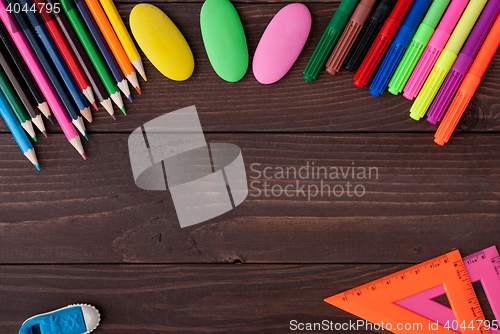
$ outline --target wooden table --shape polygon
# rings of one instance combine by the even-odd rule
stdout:
[[[127,104],[128,117],[117,113],[116,123],[102,109],[94,113],[94,122],[88,126],[90,141],[84,143],[88,160],[84,162],[66,140],[58,126],[48,126],[49,138],[40,137],[35,146],[42,169],[40,173],[23,157],[3,122],[0,126],[0,333],[16,333],[26,318],[73,303],[91,303],[102,312],[102,322],[95,333],[288,333],[292,319],[301,322],[346,322],[357,318],[323,302],[324,298],[455,249],[467,255],[500,242],[500,102],[500,57],[496,55],[456,132],[444,148],[432,143],[436,127],[423,120],[418,123],[408,117],[411,101],[386,93],[377,99],[352,84],[354,74],[344,71],[334,77],[323,71],[313,84],[302,80],[302,72],[323,31],[338,5],[335,1],[305,1],[314,18],[310,38],[292,70],[278,83],[266,86],[257,83],[250,70],[240,83],[227,83],[215,75],[206,56],[198,26],[201,1],[178,1],[156,3],[180,28],[193,50],[196,64],[193,76],[183,83],[164,78],[143,56],[148,82],[141,81],[142,97],[133,91],[134,104]],[[318,196],[309,200],[306,196],[266,196],[251,187],[248,199],[234,210],[204,223],[181,229],[168,191],[144,191],[134,185],[126,143],[130,132],[156,116],[195,104],[208,142],[231,142],[241,148],[249,181],[267,181],[250,168],[302,167],[308,165],[343,168],[354,167],[377,167],[378,177],[354,182],[366,188],[363,196]],[[250,55],[254,53],[260,37],[273,15],[288,2],[280,1],[251,2],[239,0],[235,2],[247,35]],[[135,3],[120,2],[116,4],[125,19]],[[269,184],[285,186],[290,180],[272,180]],[[347,185],[344,179],[326,181],[331,185]],[[304,185],[319,184],[319,180],[300,180]]]

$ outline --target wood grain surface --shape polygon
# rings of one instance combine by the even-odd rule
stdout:
[[[301,323],[320,323],[326,320],[329,324],[356,323],[357,318],[324,302],[324,298],[403,269],[409,265],[153,265],[104,265],[82,266],[66,265],[44,266],[15,266],[0,266],[2,302],[0,306],[0,329],[2,333],[16,333],[20,323],[32,315],[65,305],[84,301],[94,305],[102,311],[102,323],[94,333],[146,333],[291,333],[291,321],[295,320]],[[356,333],[375,333],[362,327],[358,330],[336,331],[304,331],[311,333],[327,332]],[[480,297],[481,304],[487,302],[483,293]],[[492,316],[489,311],[484,315],[490,320]]]
[[[500,246],[500,99],[500,58],[497,53],[451,141],[444,148],[433,143],[434,125],[409,119],[410,100],[386,93],[378,99],[352,84],[354,74],[344,71],[334,77],[324,72],[312,84],[302,80],[302,71],[338,5],[338,1],[304,0],[313,15],[313,26],[306,47],[289,73],[275,85],[260,85],[254,78],[250,67],[242,81],[230,84],[217,77],[205,54],[198,22],[202,0],[153,0],[180,28],[192,48],[196,63],[194,75],[186,82],[174,82],[164,77],[143,56],[148,82],[140,81],[143,95],[132,92],[134,104],[126,103],[128,117],[117,113],[116,123],[102,109],[93,113],[94,123],[86,124],[91,140],[83,142],[88,159],[84,162],[63,136],[59,127],[45,122],[50,136],[34,144],[42,170],[38,173],[24,157],[2,121],[0,127],[0,333],[16,333],[27,317],[74,303],[92,303],[102,311],[102,323],[94,333],[290,333],[290,321],[345,323],[358,318],[322,302],[324,298],[458,248],[464,256],[493,245]],[[154,117],[195,104],[207,142],[233,143],[241,148],[250,189],[246,201],[230,212],[200,224],[181,229],[169,191],[144,191],[134,185],[127,145],[129,133]],[[238,0],[234,2],[243,22],[251,59],[260,38],[273,15],[288,2]],[[339,177],[276,177],[279,168],[304,168],[308,166],[340,171]],[[127,26],[129,13],[138,0],[116,2]],[[493,318],[480,285],[474,284],[488,320]],[[346,191],[340,196],[333,193],[316,193],[323,186]],[[373,171],[372,177],[358,178],[360,168]],[[288,193],[277,191],[289,185],[298,186]],[[364,192],[346,194],[349,186]],[[342,333],[373,333],[351,330]]]
[[[143,57],[148,82],[140,81],[143,96],[132,90],[133,104],[125,103],[128,116],[123,116],[118,110],[116,123],[102,108],[97,112],[93,110],[94,122],[86,125],[90,132],[120,132],[129,133],[145,122],[164,113],[191,105],[196,105],[205,132],[427,132],[434,133],[437,127],[423,120],[416,122],[408,116],[412,102],[400,95],[396,97],[386,92],[379,99],[370,95],[368,87],[359,90],[353,84],[354,74],[344,70],[334,77],[322,70],[319,78],[310,84],[302,79],[302,73],[313,51],[338,4],[307,4],[313,16],[313,26],[305,47],[291,71],[280,81],[271,85],[262,85],[255,80],[250,66],[244,78],[236,83],[228,83],[218,77],[211,67],[205,52],[199,26],[199,12],[203,3],[158,3],[158,7],[165,11],[180,29],[191,46],[195,59],[195,69],[192,77],[184,82],[175,82],[164,77]],[[467,123],[460,126],[463,130],[479,132],[500,130],[500,106],[498,98],[500,94],[500,58],[497,54],[488,69],[468,110]],[[264,4],[236,4],[246,32],[251,60],[261,36],[272,17],[283,7],[283,3]],[[135,4],[119,4],[122,16],[126,17]],[[60,128],[45,122],[49,132],[61,132]],[[5,124],[0,121],[0,132],[7,132]]]

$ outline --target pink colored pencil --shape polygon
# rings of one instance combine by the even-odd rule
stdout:
[[[60,125],[67,139],[84,159],[86,158],[82,144],[78,134],[75,129],[54,90],[44,73],[30,47],[20,29],[11,14],[6,11],[6,6],[4,0],[0,0],[0,17],[3,23],[21,54],[28,67],[49,105],[56,119]]]

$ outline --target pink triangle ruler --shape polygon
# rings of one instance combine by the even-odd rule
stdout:
[[[463,258],[464,263],[472,283],[480,280],[496,320],[500,323],[500,256],[495,246],[493,246]],[[441,285],[398,301],[395,303],[435,322],[437,321],[441,324],[452,323],[455,319],[452,309],[446,306],[432,300],[432,299],[445,294],[445,288]],[[494,328],[499,326],[493,326],[490,320],[490,332],[493,334],[500,334],[500,329]],[[459,327],[456,331],[460,333]]]

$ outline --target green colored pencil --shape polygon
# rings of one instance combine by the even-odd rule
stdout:
[[[120,92],[99,52],[73,4],[72,0],[60,0],[60,3],[79,39],[105,87],[108,93],[115,103],[118,105],[118,100],[117,96],[120,96]],[[121,106],[119,106],[123,113],[126,115],[125,106],[124,108],[123,101]],[[59,0],[55,0],[52,2],[56,2]]]
[[[25,131],[32,137],[35,142],[37,141],[36,137],[31,120],[28,114],[24,108],[22,103],[11,84],[6,75],[3,69],[0,69],[0,89],[14,113],[17,119]]]

